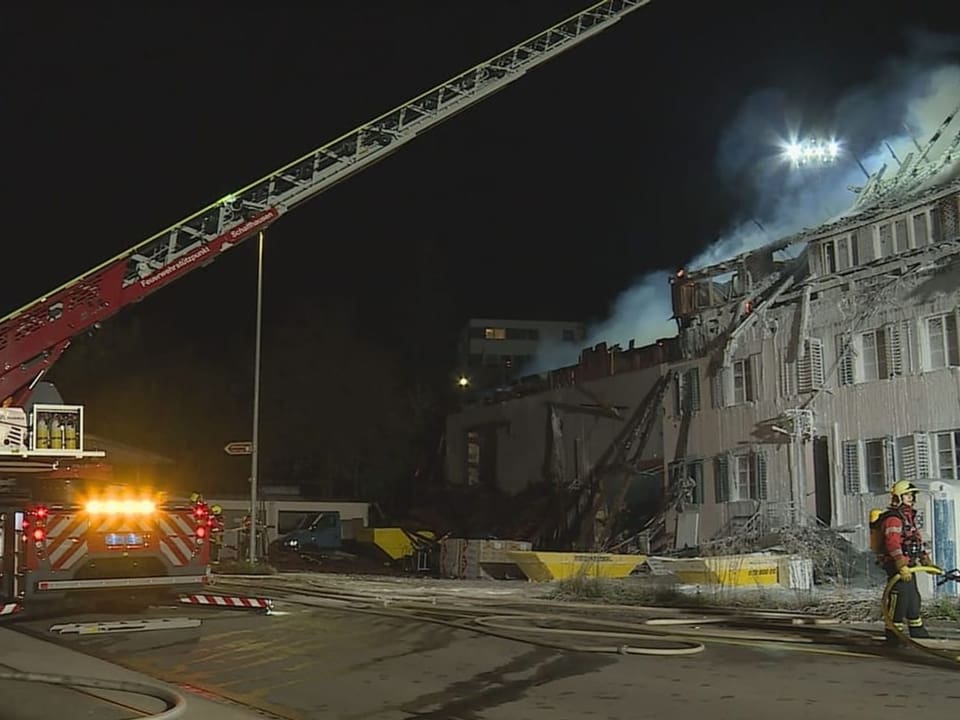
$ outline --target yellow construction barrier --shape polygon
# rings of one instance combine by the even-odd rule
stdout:
[[[646,556],[598,553],[548,552],[531,551],[507,551],[507,555],[526,576],[530,581],[548,581],[582,577],[622,578],[627,576],[646,560]]]
[[[676,576],[679,581],[684,584],[717,585],[732,587],[771,585],[781,584],[782,558],[768,555],[733,555],[675,559],[658,558],[650,564],[656,566],[655,571],[668,572]]]
[[[377,547],[392,560],[400,560],[413,555],[415,550],[409,534],[403,528],[395,527],[387,528],[362,528],[356,531],[356,540],[361,543],[371,544]],[[436,537],[432,531],[415,531],[418,535],[432,539]]]

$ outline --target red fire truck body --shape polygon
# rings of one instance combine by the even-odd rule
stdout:
[[[210,538],[220,528],[217,519],[202,500],[157,499],[128,495],[93,497],[84,502],[11,504],[0,508],[0,559],[2,563],[0,597],[28,608],[43,602],[81,602],[105,595],[149,601],[175,600],[180,595],[200,592],[209,580]]]

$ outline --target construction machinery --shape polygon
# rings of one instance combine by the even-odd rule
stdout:
[[[103,321],[202,266],[209,265],[229,249],[260,232],[289,211],[395,151],[420,134],[505,87],[529,71],[617,23],[650,0],[603,0],[247,185],[139,243],[0,319],[0,468],[4,475],[18,478],[17,489],[4,508],[2,599],[15,603],[54,590],[67,590],[193,585],[203,580],[208,555],[201,525],[192,522],[190,505],[120,494],[100,500],[99,490],[88,491],[82,502],[58,498],[39,481],[71,467],[80,479],[91,460],[104,454],[84,448],[84,406],[64,404],[44,377],[77,336],[97,329]],[[89,503],[103,501],[96,509],[111,508],[117,512],[92,512]]]

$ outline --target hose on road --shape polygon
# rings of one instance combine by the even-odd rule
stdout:
[[[892,592],[901,579],[899,574],[894,574],[887,583],[882,598],[881,608],[884,620],[885,628],[892,630],[901,641],[930,656],[960,664],[960,654],[955,650],[944,650],[919,642],[894,624],[889,600]],[[938,575],[945,574],[942,569],[930,566],[915,566],[907,568],[912,575],[922,572]]]
[[[704,608],[695,612],[678,608],[598,605],[533,599],[483,599],[438,595],[426,596],[400,591],[358,591],[264,582],[262,577],[233,580],[255,582],[258,587],[292,603],[434,623],[514,641],[569,651],[662,656],[692,655],[703,651],[707,642],[758,648],[764,646],[818,654],[873,659],[888,657],[872,631],[842,627],[837,619],[801,613],[717,608]],[[598,612],[618,611],[632,615],[636,620],[603,619]],[[587,638],[597,641],[616,639],[616,645],[587,642]],[[945,655],[934,653],[941,662]],[[579,610],[593,610],[574,615]]]
[[[0,671],[0,681],[27,682],[74,688],[86,688],[127,693],[149,697],[159,700],[167,707],[158,714],[143,714],[140,716],[151,720],[173,720],[182,716],[186,708],[186,699],[180,694],[163,686],[133,681],[118,681],[78,676],[22,672]]]

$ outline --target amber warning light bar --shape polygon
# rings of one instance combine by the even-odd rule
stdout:
[[[135,500],[131,499],[117,500],[109,499],[105,500],[93,499],[86,502],[85,509],[87,513],[97,515],[150,515],[156,511],[156,503],[151,500]]]

